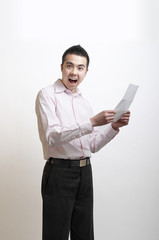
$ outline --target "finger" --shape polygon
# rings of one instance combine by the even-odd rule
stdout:
[[[123,117],[130,117],[130,113],[126,113],[121,116]]]
[[[120,119],[120,121],[125,122],[127,121],[128,123],[129,119],[130,118],[124,118]]]
[[[126,114],[124,114],[124,116],[123,114],[121,118],[130,118],[130,115]]]
[[[129,121],[129,118],[122,118],[119,120],[125,121]]]
[[[105,110],[106,113],[115,114],[115,111],[113,110]]]
[[[129,119],[121,119],[121,122],[124,123],[128,123],[129,121]]]
[[[105,113],[105,118],[111,118],[112,117],[113,119],[115,114],[111,113]]]
[[[115,114],[114,116],[114,114],[112,115],[107,116],[108,119],[114,119]]]
[[[108,122],[112,122],[114,119],[114,117],[108,117],[104,119]]]
[[[119,119],[121,120],[125,119],[129,119],[130,117],[130,116],[126,114],[125,116],[125,114]]]

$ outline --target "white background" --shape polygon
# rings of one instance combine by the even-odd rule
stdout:
[[[44,163],[41,145],[38,135],[34,105],[37,92],[43,87],[53,83],[61,75],[60,68],[62,54],[69,47],[75,44],[80,44],[88,51],[91,60],[88,74],[81,86],[84,96],[92,103],[95,114],[104,109],[113,109],[123,96],[129,83],[139,84],[139,88],[134,101],[131,106],[131,120],[129,126],[123,128],[115,139],[99,152],[92,156],[92,161],[94,177],[94,199],[95,239],[122,240],[159,240],[159,234],[158,222],[159,218],[159,162],[159,149],[158,145],[159,139],[159,101],[158,97],[159,79],[159,5],[158,1],[148,0],[120,0],[76,1],[70,0],[66,1],[36,0],[7,0],[0,3],[0,22],[1,26],[0,37],[0,128],[0,240],[36,240],[41,239],[41,218],[42,204],[40,192],[41,176]]]

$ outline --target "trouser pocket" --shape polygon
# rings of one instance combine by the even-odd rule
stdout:
[[[52,165],[47,162],[44,167],[42,178],[42,182],[41,187],[42,197],[44,194],[48,183],[51,173],[52,169]]]

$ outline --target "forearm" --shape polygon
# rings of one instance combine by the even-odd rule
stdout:
[[[88,134],[92,133],[93,129],[91,123],[89,122],[84,124],[78,125],[74,125],[67,127],[55,126],[47,129],[46,134],[46,139],[49,145],[55,146],[67,143],[73,140],[81,137]]]

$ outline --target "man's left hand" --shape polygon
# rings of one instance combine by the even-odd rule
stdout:
[[[121,118],[116,122],[114,122],[112,123],[112,127],[113,129],[118,131],[120,127],[122,127],[128,125],[130,116],[130,111],[126,112],[128,113],[123,114]]]

